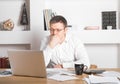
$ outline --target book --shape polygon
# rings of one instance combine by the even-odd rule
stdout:
[[[2,58],[0,56],[0,68],[2,68]]]
[[[0,60],[0,68],[9,68],[10,66],[9,65],[9,61],[7,57],[1,57]]]
[[[105,11],[103,12],[102,13],[102,29],[116,29],[116,11]]]
[[[99,26],[88,26],[83,29],[87,30],[99,30]]]
[[[44,9],[43,12],[44,24],[44,30],[49,30],[50,28],[50,24],[49,23],[50,19],[56,15],[57,14],[53,12],[52,9]]]

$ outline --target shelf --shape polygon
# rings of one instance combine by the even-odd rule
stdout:
[[[0,44],[31,44],[31,31],[0,31]]]
[[[69,31],[72,32],[75,36],[76,34],[79,38],[80,37],[81,40],[86,44],[120,44],[120,37],[119,39],[120,34],[120,30],[84,30],[80,31]]]
[[[83,43],[88,44],[120,44],[120,38],[117,37],[120,36],[120,30],[85,30],[75,31],[77,30],[71,31],[71,30],[67,32],[74,34],[72,35],[75,35],[80,38],[83,42]],[[31,31],[0,31],[0,37],[1,41],[0,39],[0,44],[31,44],[32,42],[32,35],[33,35]],[[49,35],[49,31],[44,31],[44,33],[42,33],[41,38],[45,38],[43,37]]]

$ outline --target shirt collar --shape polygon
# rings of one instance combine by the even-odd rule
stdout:
[[[65,42],[64,40],[65,43],[69,41],[70,37],[70,35],[66,33]]]

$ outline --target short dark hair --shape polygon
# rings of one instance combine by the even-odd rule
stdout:
[[[64,24],[65,27],[67,27],[67,21],[63,16],[59,15],[52,17],[50,21],[50,25],[54,23],[55,23],[59,22]]]

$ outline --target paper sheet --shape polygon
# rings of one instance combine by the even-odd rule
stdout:
[[[120,78],[120,73],[115,71],[106,71],[101,74],[98,75],[104,76],[115,77],[116,77]]]
[[[89,78],[85,78],[82,80],[86,81],[87,84],[91,84]]]
[[[90,83],[94,83],[92,84],[96,83],[94,84],[101,83],[107,83],[112,84],[110,83],[115,84],[120,84],[120,81],[116,78],[118,77],[106,77],[98,76],[90,75],[89,77]]]
[[[64,81],[68,80],[79,79],[73,75],[75,75],[74,71],[71,71],[67,69],[59,69],[54,68],[50,69],[47,69],[47,78],[59,81]]]
[[[64,81],[68,80],[79,79],[77,77],[65,75],[58,74],[54,75],[47,78],[59,81]]]
[[[48,68],[47,71],[47,76],[55,75],[55,74],[68,75],[72,76],[75,75],[75,72],[71,70],[65,69],[53,68]]]

